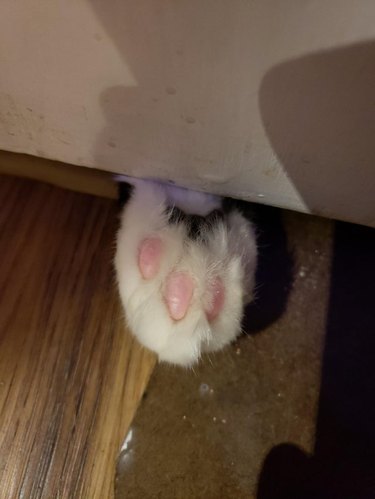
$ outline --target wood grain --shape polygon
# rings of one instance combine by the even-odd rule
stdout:
[[[30,155],[0,150],[0,174],[4,174],[41,181],[60,187],[88,194],[91,194],[112,199],[117,199],[118,195],[117,190],[117,186],[113,179],[113,174],[90,167],[79,166]]]
[[[43,184],[9,177],[0,177],[0,482],[1,498],[112,498],[117,454],[154,365],[154,357],[139,346],[125,329],[116,289],[112,263],[116,225],[116,206],[112,201],[67,191]]]

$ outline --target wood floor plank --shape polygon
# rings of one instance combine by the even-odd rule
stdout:
[[[155,358],[139,346],[125,329],[116,289],[112,261],[117,220],[115,203],[109,200],[71,192],[39,183],[4,176],[0,178],[0,488],[2,498],[113,498],[115,464],[118,451],[154,365]]]

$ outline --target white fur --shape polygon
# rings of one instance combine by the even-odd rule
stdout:
[[[227,223],[217,222],[206,243],[189,240],[184,223],[168,224],[167,206],[175,205],[187,212],[205,214],[220,206],[220,198],[213,196],[164,185],[157,182],[126,178],[135,188],[131,198],[122,213],[115,260],[119,289],[128,325],[141,343],[158,354],[160,360],[182,365],[190,365],[196,362],[204,351],[218,350],[234,339],[239,333],[245,299],[250,296],[253,288],[256,262],[256,248],[253,227],[236,211],[232,211]],[[171,320],[163,299],[163,292],[166,279],[171,271],[186,271],[193,277],[195,285],[191,304],[185,317],[178,321]],[[152,236],[160,237],[163,247],[163,254],[159,271],[153,279],[144,280],[138,267],[138,249],[141,241]],[[204,311],[209,305],[210,296],[206,289],[214,277],[220,277],[225,288],[225,298],[223,308],[215,320],[209,324]]]

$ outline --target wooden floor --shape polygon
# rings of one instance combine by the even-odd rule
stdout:
[[[154,357],[139,347],[124,328],[121,309],[117,296],[112,263],[117,216],[116,203],[110,200],[72,192],[36,182],[4,176],[0,179],[0,481],[1,498],[65,498],[104,499],[113,497],[116,458],[123,439],[154,365]]]

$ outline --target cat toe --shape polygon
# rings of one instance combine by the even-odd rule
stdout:
[[[223,308],[225,299],[225,292],[223,283],[220,277],[215,277],[208,286],[207,292],[209,297],[208,304],[205,308],[205,313],[208,321],[211,322],[215,320],[218,316]]]
[[[165,286],[164,299],[167,306],[170,317],[176,321],[183,319],[187,312],[190,305],[194,289],[194,285],[192,277],[187,272],[172,272],[167,278]]]
[[[160,267],[160,263],[162,254],[162,243],[160,239],[156,237],[151,237],[143,240],[139,246],[138,261],[138,266],[140,271],[143,278],[147,280],[152,279],[158,272]]]

